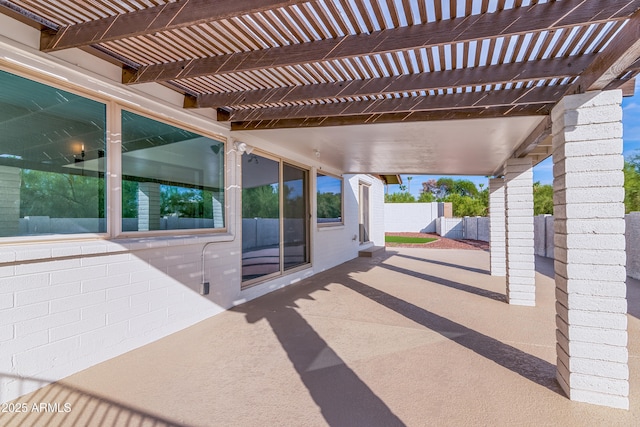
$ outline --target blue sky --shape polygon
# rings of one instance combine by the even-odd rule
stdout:
[[[626,158],[634,154],[640,154],[640,78],[636,83],[635,96],[624,98],[622,103],[623,111],[623,154]],[[418,197],[422,188],[422,183],[430,179],[438,179],[443,175],[402,175],[403,182],[414,196]],[[539,181],[543,184],[552,184],[553,179],[552,170],[552,160],[550,156],[549,158],[534,167],[534,182]],[[487,188],[488,182],[488,178],[483,176],[461,176],[453,178],[462,178],[470,180],[477,185],[481,183]],[[388,191],[391,193],[399,191],[398,185],[390,185]],[[408,177],[413,177],[409,183]]]

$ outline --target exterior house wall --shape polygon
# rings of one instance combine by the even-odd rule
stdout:
[[[384,225],[383,184],[374,177],[361,175],[344,175],[344,224],[333,227],[317,227],[313,200],[310,233],[312,262],[308,267],[247,288],[241,289],[242,231],[240,189],[240,155],[226,143],[225,197],[226,229],[220,232],[203,232],[110,239],[102,235],[84,235],[61,238],[41,236],[37,242],[22,238],[0,240],[0,401],[4,402],[93,365],[161,338],[241,303],[250,300],[356,257],[359,245],[352,237],[358,233],[358,182],[367,182],[371,187],[371,244],[384,245]],[[7,71],[29,71],[47,84],[63,86],[95,95],[112,108],[112,101],[130,104],[161,117],[225,137],[230,133],[207,116],[182,110],[182,96],[159,85],[144,85],[128,88],[119,83],[120,69],[76,49],[45,56],[37,51],[39,32],[0,14],[0,66]],[[309,167],[311,187],[310,194],[314,194],[316,161],[280,149],[271,141],[251,141],[259,148]],[[210,282],[209,295],[200,295],[202,281]],[[111,193],[112,200],[118,201],[120,193]]]

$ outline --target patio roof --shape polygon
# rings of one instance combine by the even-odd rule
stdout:
[[[633,79],[640,69],[640,0],[572,0],[550,1],[522,0],[367,0],[269,1],[227,0],[220,1],[66,0],[45,3],[33,0],[0,0],[0,11],[41,28],[41,51],[50,52],[79,47],[123,65],[122,82],[128,85],[157,82],[184,93],[184,108],[216,108],[219,121],[224,122],[241,138],[263,137],[305,154],[320,150],[325,163],[349,172],[495,174],[508,157],[531,156],[536,163],[550,155],[550,110],[564,95],[602,89],[633,88]],[[362,153],[376,153],[376,159]],[[475,122],[468,119],[495,119]]]

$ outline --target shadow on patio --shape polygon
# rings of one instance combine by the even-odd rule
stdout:
[[[149,425],[162,425],[170,420],[180,425],[269,426],[273,425],[336,426],[469,425],[639,425],[638,384],[631,383],[631,411],[621,411],[572,402],[560,393],[555,378],[555,332],[554,283],[546,274],[537,274],[537,307],[517,307],[504,304],[504,278],[492,277],[485,273],[489,258],[484,251],[399,249],[379,259],[357,259],[229,311],[173,335],[79,373],[19,400],[30,404],[55,387],[86,390],[87,396],[95,396],[69,414],[56,415],[63,423],[95,413],[101,404],[120,405],[135,418],[157,413],[156,424],[148,417]],[[640,321],[629,316],[631,379],[638,376]],[[108,425],[91,421],[81,425]],[[15,425],[25,418],[13,417]]]

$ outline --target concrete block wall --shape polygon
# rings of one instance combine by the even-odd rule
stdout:
[[[625,220],[626,225],[625,228],[625,233],[627,264],[627,275],[640,280],[640,212],[633,212],[626,215]]]
[[[385,203],[384,208],[385,211],[384,216],[385,222],[384,227],[386,232],[411,232],[436,233],[435,221],[438,216],[439,210],[439,203],[433,202],[431,203]]]
[[[557,380],[567,395],[573,400],[628,409],[629,381],[627,341],[626,262],[625,250],[624,193],[621,91],[617,90],[566,96],[552,110],[552,128],[554,175],[555,252],[557,349]]]
[[[440,217],[436,219],[436,231],[438,235],[449,238],[454,239],[463,239],[463,218],[452,218]]]
[[[526,158],[520,159],[509,159],[505,164],[505,180],[506,257],[507,299],[510,304],[531,306],[535,305],[535,266],[534,243],[533,204],[533,175],[531,159]]]
[[[489,219],[490,267],[491,275],[501,277],[506,276],[506,229],[505,206],[505,184],[503,178],[493,178],[489,180]]]

